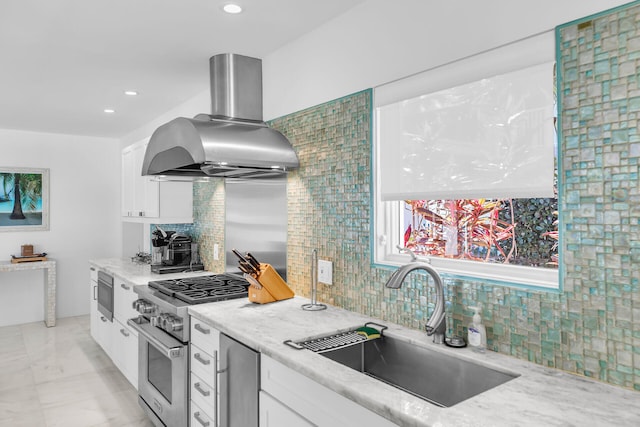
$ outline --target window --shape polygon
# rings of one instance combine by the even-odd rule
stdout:
[[[443,273],[494,281],[548,288],[558,288],[558,219],[554,105],[553,52],[553,33],[547,33],[377,88],[375,92],[375,213],[376,241],[374,248],[376,263],[399,264],[409,260],[398,248],[407,248],[424,257]]]

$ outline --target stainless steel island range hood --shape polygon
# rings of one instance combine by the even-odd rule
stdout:
[[[267,178],[281,175],[299,166],[297,155],[287,138],[279,132],[268,127],[262,120],[262,77],[261,60],[235,54],[221,54],[210,57],[212,115],[200,114],[193,118],[177,118],[159,127],[153,134],[148,144],[143,163],[142,175],[154,175],[170,177],[202,177]]]

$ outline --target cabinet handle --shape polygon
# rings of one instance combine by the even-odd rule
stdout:
[[[194,356],[195,359],[204,365],[208,365],[210,364],[210,360],[205,359],[199,354],[201,353],[195,353]]]
[[[214,387],[213,389],[217,395],[218,393],[219,386],[218,381],[218,375],[220,372],[218,369],[218,351],[214,350],[213,358],[214,364]],[[214,406],[214,427],[216,427],[219,425],[218,414],[218,404],[219,398],[213,398]]]
[[[207,397],[211,394],[210,393],[209,391],[202,388],[200,382],[196,382],[194,385],[194,388],[204,396]]]
[[[194,325],[194,329],[195,329],[202,333],[206,335],[209,334],[210,334],[210,329],[207,329],[201,326],[201,325],[197,323]]]
[[[132,289],[130,287],[125,285],[126,284],[121,284],[121,288],[125,290],[128,290]]]
[[[93,267],[90,267],[90,271],[95,271],[97,270]]]
[[[97,286],[93,286],[93,300],[97,300],[97,298],[96,294]]]
[[[200,417],[200,412],[198,411],[196,412],[194,412],[194,417],[203,427],[207,427],[210,425],[209,421],[206,421]]]
[[[120,332],[123,336],[128,337],[130,336],[130,333],[124,329],[120,329]]]
[[[140,217],[144,217],[145,216],[143,211],[140,211],[139,214]]]
[[[100,317],[101,321],[102,321],[106,323],[107,321],[107,319],[103,316]]]

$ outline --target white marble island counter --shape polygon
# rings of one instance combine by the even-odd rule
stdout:
[[[640,425],[640,393],[600,383],[491,352],[477,354],[468,349],[454,349],[432,343],[431,338],[424,333],[330,306],[324,311],[303,311],[300,306],[309,300],[297,298],[264,305],[253,304],[244,299],[219,302],[189,307],[190,314],[202,321],[368,409],[402,426],[586,426],[623,426]],[[282,343],[287,340],[299,341],[361,326],[370,320],[389,326],[385,334],[402,338],[437,351],[516,373],[521,375],[515,379],[448,408],[439,407],[307,350],[296,350]]]
[[[188,276],[209,275],[214,273],[207,271],[198,271],[189,273],[185,272],[178,273],[162,274],[151,273],[150,264],[142,264],[133,262],[129,259],[115,258],[104,258],[102,259],[89,260],[90,265],[103,271],[122,278],[134,285],[147,285],[149,281],[164,279],[173,279]]]

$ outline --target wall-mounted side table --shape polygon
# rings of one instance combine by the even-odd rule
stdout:
[[[42,269],[44,270],[45,292],[44,304],[45,318],[44,320],[47,327],[54,327],[56,320],[56,262],[52,260],[47,260],[47,261],[12,263],[8,261],[0,261],[0,272],[27,271]]]

